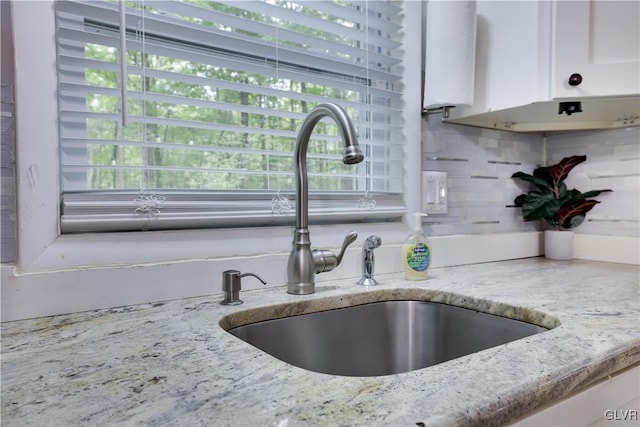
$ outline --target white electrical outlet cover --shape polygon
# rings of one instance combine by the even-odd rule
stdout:
[[[447,172],[439,171],[422,171],[422,212],[429,214],[445,214],[448,212],[447,207],[447,198],[448,194],[447,185]]]

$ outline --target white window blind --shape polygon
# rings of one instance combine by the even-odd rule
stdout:
[[[56,1],[61,177],[61,228],[64,233],[102,231],[217,227],[293,223],[295,192],[293,153],[298,129],[309,111],[317,104],[334,101],[345,109],[354,123],[365,160],[356,166],[341,164],[343,146],[336,126],[329,120],[320,121],[313,132],[307,155],[311,223],[385,220],[399,217],[405,212],[402,199],[403,143],[401,2],[389,1],[125,1],[126,31],[120,31],[120,3],[109,1]],[[126,76],[121,78],[121,34],[126,34]],[[122,98],[126,101],[127,126],[122,126]],[[121,96],[121,81],[126,85],[126,97]]]

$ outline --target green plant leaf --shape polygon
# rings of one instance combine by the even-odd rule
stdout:
[[[612,190],[593,190],[585,193],[581,193],[578,189],[573,189],[566,193],[565,197],[562,197],[561,199],[563,206],[572,205],[580,201],[586,200],[590,198],[598,195],[603,192],[608,192]]]
[[[515,205],[522,207],[524,221],[544,220],[556,228],[562,229],[567,228],[573,228],[581,224],[585,218],[585,214],[593,208],[599,201],[589,199],[602,193],[613,191],[609,189],[601,190],[593,190],[583,193],[575,189],[569,190],[564,182],[570,171],[577,165],[586,161],[586,155],[563,158],[558,164],[548,167],[542,166],[535,169],[532,175],[521,172],[514,173],[512,177],[535,184],[539,191],[532,191],[527,194],[518,196],[514,201]]]
[[[540,190],[547,191],[552,188],[552,183],[549,181],[541,177],[535,176],[522,172],[517,172],[512,175],[512,178],[518,178],[524,181],[532,183],[536,185]]]
[[[533,175],[537,177],[545,180],[550,183],[553,181],[549,173],[549,167],[545,166],[540,166],[533,170]]]
[[[523,216],[524,220],[528,221],[546,219],[550,217],[554,217],[558,211],[562,207],[560,200],[555,199],[553,193],[549,192],[534,192],[529,193],[522,206]]]
[[[521,194],[514,199],[514,204],[519,207],[523,207],[522,206],[526,199],[527,195],[525,194]]]
[[[570,200],[574,197],[574,190],[569,190],[564,182],[559,182],[557,187],[558,189],[558,197],[557,197],[561,202],[562,205],[565,205]]]
[[[585,199],[584,195],[579,191],[575,189],[570,190],[566,190],[566,185],[565,187],[565,192],[563,192],[561,199],[562,205],[565,206],[573,204]]]
[[[569,229],[574,228],[578,226],[583,223],[584,219],[585,221],[586,214],[581,214],[568,218],[562,226],[561,228],[564,229]]]
[[[585,199],[598,196],[600,194],[604,192],[613,192],[613,190],[609,189],[605,189],[603,190],[593,190],[583,193],[582,194],[582,195],[584,198]]]

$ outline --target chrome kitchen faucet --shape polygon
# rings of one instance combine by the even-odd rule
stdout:
[[[342,160],[344,164],[356,164],[361,162],[364,158],[359,146],[355,129],[346,112],[338,105],[331,103],[325,103],[317,106],[310,112],[304,121],[297,137],[295,151],[296,209],[296,221],[291,251],[288,261],[287,270],[288,282],[287,293],[301,295],[315,293],[315,274],[330,271],[340,264],[347,247],[357,239],[357,233],[353,231],[347,233],[338,256],[328,250],[311,249],[308,226],[308,181],[306,163],[307,149],[311,134],[317,123],[324,117],[331,117],[337,124],[345,146]]]

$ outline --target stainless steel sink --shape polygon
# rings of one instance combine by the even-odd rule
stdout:
[[[544,332],[547,328],[520,321],[444,304],[422,301],[383,301],[313,313],[263,321],[229,329],[228,332],[273,356],[290,364],[316,372],[348,376],[375,376],[401,373],[423,368],[539,333]]]

